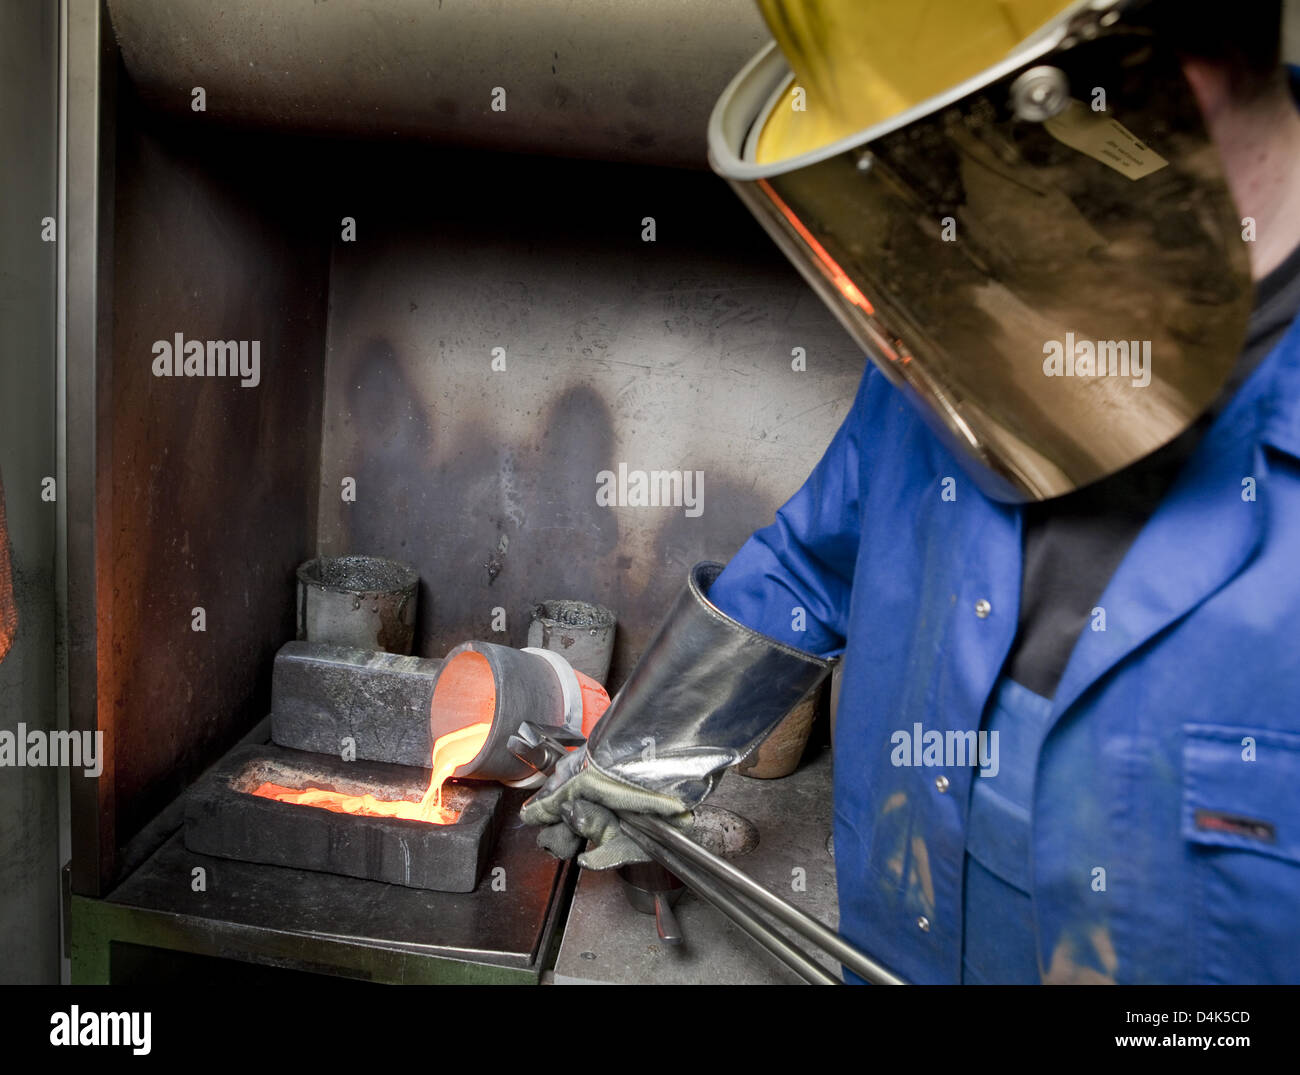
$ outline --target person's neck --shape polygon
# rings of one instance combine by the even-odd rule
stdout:
[[[1209,133],[1218,147],[1230,190],[1243,217],[1255,220],[1255,240],[1249,244],[1253,277],[1258,281],[1279,265],[1300,243],[1300,113],[1286,83],[1280,80],[1277,89],[1245,104],[1232,96],[1215,71],[1187,71],[1200,99]]]

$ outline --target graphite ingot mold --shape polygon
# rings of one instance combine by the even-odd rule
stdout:
[[[443,791],[443,804],[460,812],[455,823],[440,825],[408,820],[348,814],[308,805],[286,803],[250,794],[265,781],[298,788],[313,787],[349,794],[369,793],[380,799],[419,801],[429,781],[428,769],[341,760],[336,756],[308,753],[267,744],[238,748],[189,792],[185,813],[185,843],[188,850],[218,857],[326,872],[437,891],[468,892],[475,890],[500,825],[503,789],[494,783],[448,782]]]

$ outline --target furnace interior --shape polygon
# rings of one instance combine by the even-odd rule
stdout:
[[[314,138],[224,125],[215,115],[163,115],[143,106],[120,68],[112,117],[111,263],[99,286],[111,305],[111,357],[99,370],[101,492],[110,491],[100,520],[98,714],[112,757],[97,819],[102,848],[120,849],[268,712],[273,655],[294,633],[294,567],[313,556],[363,552],[408,561],[421,575],[415,652],[434,657],[473,637],[523,647],[532,603],[557,597],[599,601],[619,614],[618,639],[608,686],[617,690],[694,561],[728,558],[804,480],[849,408],[865,360],[718,178],[700,171],[466,150],[413,140]],[[238,378],[155,376],[153,346],[180,333],[186,341],[260,341],[259,383],[245,388]],[[599,487],[625,498],[637,472],[672,472],[685,482],[681,502],[664,506],[598,503]],[[76,889],[93,895],[96,881],[79,867]],[[100,882],[116,873],[108,855]]]

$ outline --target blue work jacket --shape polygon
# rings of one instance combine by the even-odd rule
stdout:
[[[1097,604],[1103,611],[1079,637],[1055,696],[1032,778],[1029,873],[1039,968],[1044,980],[1136,982],[1300,982],[1300,328],[1297,321],[1218,416],[1176,482],[1127,553]],[[841,933],[905,978],[916,983],[958,983],[962,972],[964,855],[971,785],[977,770],[936,751],[925,765],[899,748],[899,733],[977,731],[1016,633],[1021,582],[1023,509],[986,499],[883,375],[870,367],[843,424],[807,482],[733,558],[709,594],[722,610],[763,633],[824,657],[843,652],[843,678],[835,733],[834,832]]]

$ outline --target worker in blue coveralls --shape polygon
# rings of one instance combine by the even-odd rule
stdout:
[[[883,0],[760,0],[776,40],[737,76],[716,106],[708,131],[711,160],[872,360],[846,418],[806,483],[724,566],[700,563],[584,750],[568,757],[523,810],[544,845],[565,856],[590,839],[582,865],[605,869],[643,856],[619,827],[612,809],[684,817],[841,658],[842,685],[834,733],[834,846],[842,936],[911,983],[1295,982],[1300,976],[1300,325],[1300,112],[1279,54],[1280,2],[972,0],[921,5]]]

